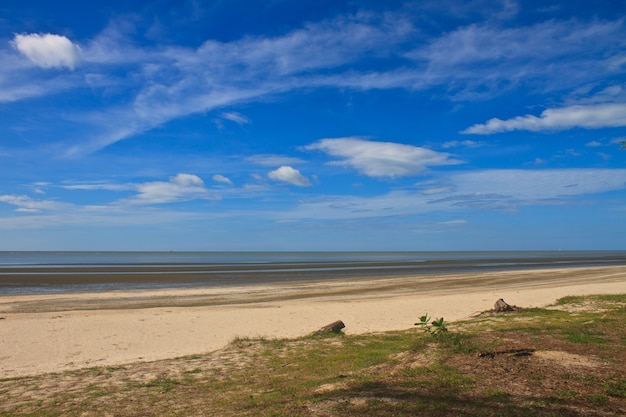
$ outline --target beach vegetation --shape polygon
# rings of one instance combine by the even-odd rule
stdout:
[[[421,327],[424,331],[433,335],[437,335],[448,332],[447,323],[443,317],[431,321],[430,317],[427,312],[426,314],[420,317],[419,322],[415,323],[415,326]]]
[[[608,339],[602,336],[604,333],[592,332],[584,328],[582,329],[568,329],[564,332],[567,336],[568,340],[575,343],[595,343],[604,344],[608,342]]]
[[[456,416],[537,416],[620,415],[626,407],[626,327],[626,296],[570,297],[544,309],[524,309],[508,315],[483,314],[478,318],[454,322],[454,331],[416,332],[411,327],[405,330],[357,335],[345,334],[308,336],[294,339],[238,338],[221,351],[166,360],[10,379],[0,380],[0,417],[94,416],[107,415],[131,416],[198,415],[242,416],[410,416],[417,415]],[[432,327],[433,320],[426,316],[424,327]]]
[[[156,388],[161,392],[165,392],[169,391],[182,382],[165,376],[160,376],[148,382],[140,385],[146,388]]]

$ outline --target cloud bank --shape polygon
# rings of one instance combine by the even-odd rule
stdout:
[[[255,221],[266,219],[276,222],[319,221],[349,221],[363,219],[405,218],[430,214],[439,216],[488,210],[514,212],[525,206],[552,206],[601,204],[592,196],[626,189],[626,169],[575,169],[541,170],[498,169],[494,170],[466,171],[439,175],[410,188],[398,189],[370,196],[332,195],[313,195],[278,210],[259,201],[252,210],[222,211],[220,219],[254,217]],[[96,206],[75,204],[51,199],[37,199],[22,195],[0,195],[0,202],[16,207],[15,211],[22,213],[19,217],[0,217],[0,229],[17,229],[27,227],[57,226],[61,224],[68,224],[92,226],[96,224],[162,224],[176,222],[184,218],[211,219],[217,214],[203,210],[172,211],[170,203],[194,200],[220,200],[219,189],[209,190],[198,176],[191,174],[179,174],[166,181],[155,181],[133,184],[109,185],[103,184],[64,186],[68,190],[92,190],[103,189],[122,192],[135,191],[137,195]],[[274,180],[298,186],[309,186],[311,182],[297,170],[290,167],[282,167],[267,175]],[[273,201],[281,197],[272,193]],[[150,210],[145,210],[144,206],[152,206]],[[245,198],[245,193],[238,196]]]

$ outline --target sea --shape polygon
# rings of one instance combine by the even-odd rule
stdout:
[[[516,251],[362,252],[92,252],[0,251],[0,295],[100,291],[260,284],[346,278],[364,278],[409,275],[578,267],[626,265],[626,251]]]

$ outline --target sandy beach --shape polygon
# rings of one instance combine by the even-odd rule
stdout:
[[[162,290],[32,295],[0,295],[0,378],[6,378],[98,366],[111,366],[140,361],[149,361],[207,352],[222,348],[236,337],[294,337],[306,335],[335,320],[342,320],[346,324],[345,333],[352,334],[410,328],[424,312],[451,321],[467,318],[478,312],[490,309],[498,298],[521,307],[545,306],[564,296],[571,295],[626,293],[626,266],[598,267],[426,275],[417,275],[287,283]]]

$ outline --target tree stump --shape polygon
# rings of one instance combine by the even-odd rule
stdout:
[[[345,324],[340,320],[339,320],[322,327],[313,334],[320,334],[332,332],[333,333],[339,333],[344,327],[345,329]]]
[[[507,312],[516,311],[518,310],[516,306],[512,305],[510,305],[507,303],[501,298],[497,300],[494,306],[494,309],[496,313],[501,312]]]

